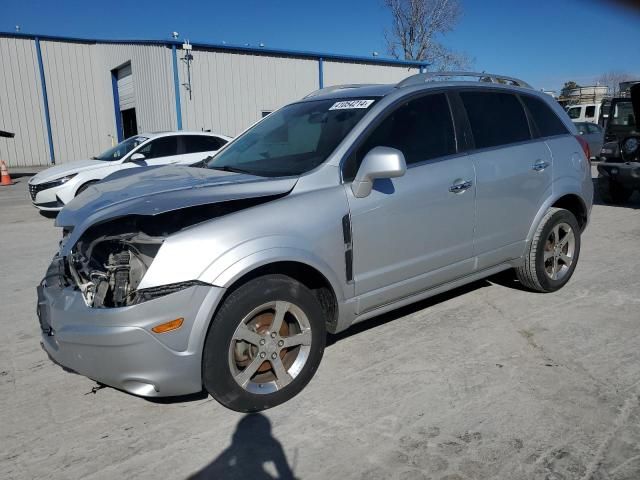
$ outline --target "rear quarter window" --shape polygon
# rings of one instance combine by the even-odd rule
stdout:
[[[521,103],[514,94],[498,92],[460,92],[460,96],[467,112],[476,148],[484,148],[493,147],[530,140],[531,136],[528,121]]]
[[[550,107],[543,101],[539,99],[522,94],[521,98],[527,109],[537,129],[538,136],[543,137],[553,136],[567,134],[569,133],[565,125]]]

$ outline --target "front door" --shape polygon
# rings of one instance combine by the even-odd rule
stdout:
[[[475,220],[475,173],[472,161],[465,154],[458,154],[449,104],[444,93],[423,96],[404,103],[393,110],[362,142],[358,149],[347,161],[343,169],[345,181],[352,180],[365,154],[376,146],[388,146],[403,151],[407,164],[407,173],[402,177],[375,181],[371,195],[358,199],[352,194],[350,182],[344,185],[350,208],[353,242],[353,269],[356,294],[358,298],[358,314],[471,273],[473,266],[473,236]]]

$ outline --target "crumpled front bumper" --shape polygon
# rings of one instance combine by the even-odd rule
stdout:
[[[202,388],[201,371],[202,349],[210,321],[225,290],[214,286],[198,285],[136,305],[119,308],[92,308],[87,306],[80,291],[71,287],[48,286],[44,285],[38,288],[38,314],[42,329],[42,346],[54,362],[66,368],[104,384],[138,395],[148,397],[174,396],[200,392]],[[180,329],[161,334],[154,334],[151,330],[154,326],[180,317],[185,319]]]

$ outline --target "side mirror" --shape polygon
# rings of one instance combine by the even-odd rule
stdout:
[[[128,160],[128,161],[137,162],[141,162],[145,160],[146,158],[144,154],[140,153],[134,153]]]
[[[356,176],[352,183],[352,191],[355,197],[359,198],[363,198],[369,195],[373,187],[374,179],[391,178],[403,176],[406,172],[406,163],[403,153],[399,150],[390,147],[378,146],[369,151],[364,158]]]

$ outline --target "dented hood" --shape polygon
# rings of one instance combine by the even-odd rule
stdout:
[[[69,250],[90,226],[112,219],[129,215],[155,215],[188,207],[218,203],[227,201],[285,194],[292,190],[299,177],[270,178],[199,168],[180,166],[168,166],[159,168],[140,169],[137,173],[121,176],[114,176],[89,188],[66,205],[56,218],[56,226],[72,230],[61,253],[65,256]]]

